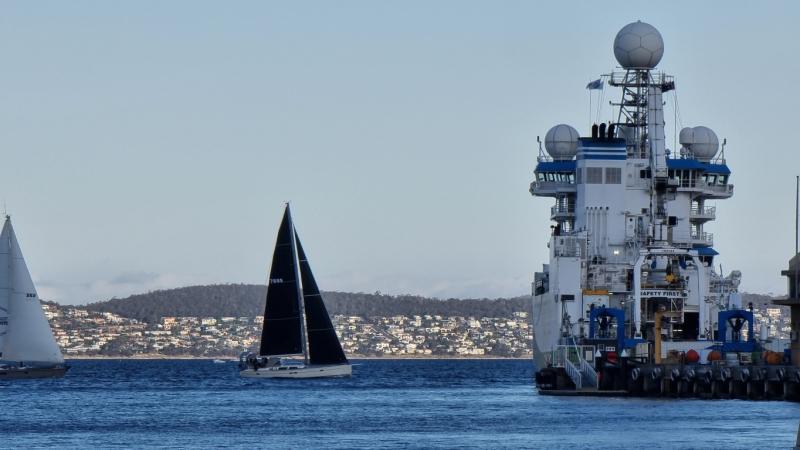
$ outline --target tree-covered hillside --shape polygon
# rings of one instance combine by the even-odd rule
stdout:
[[[157,322],[162,317],[195,317],[252,316],[263,314],[266,285],[226,284],[222,285],[194,286],[175,289],[153,291],[124,298],[113,298],[106,301],[88,304],[84,308],[90,311],[108,312],[150,323]]]
[[[175,289],[154,291],[119,299],[115,298],[102,302],[88,304],[84,308],[91,311],[108,312],[150,323],[157,322],[162,317],[193,317],[254,316],[263,314],[266,289],[265,285],[226,284],[222,285],[194,286]],[[391,296],[377,292],[373,294],[337,292],[323,292],[323,298],[331,315],[339,314],[366,317],[404,315],[426,315],[492,317],[508,317],[514,312],[523,311],[531,313],[530,297],[526,296],[504,299],[450,299],[444,300],[409,295]]]

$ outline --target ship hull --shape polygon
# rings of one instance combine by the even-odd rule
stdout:
[[[558,311],[558,304],[554,302],[552,294],[548,293],[533,297],[532,314],[531,326],[533,331],[532,335],[532,343],[534,370],[536,372],[547,366],[548,362],[545,357],[550,357],[552,351],[558,343],[559,336]]]
[[[65,365],[63,366],[26,367],[16,367],[0,369],[0,379],[24,379],[47,378],[63,378],[71,366]]]
[[[352,366],[349,364],[341,364],[342,365],[318,366],[291,367],[264,368],[257,370],[250,368],[241,371],[240,376],[246,378],[317,378],[348,377],[352,375]]]

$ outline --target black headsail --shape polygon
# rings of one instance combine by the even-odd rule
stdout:
[[[306,325],[310,364],[315,365],[326,365],[348,363],[329,316],[298,236],[295,232],[295,239],[299,262],[306,319]]]
[[[290,356],[304,354],[297,274],[293,241],[293,227],[288,203],[278,233],[270,273],[270,278],[267,292],[260,351],[259,356]]]

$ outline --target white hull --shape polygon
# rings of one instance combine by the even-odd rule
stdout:
[[[239,376],[247,378],[316,378],[339,377],[347,377],[351,376],[352,368],[351,364],[340,364],[342,365],[319,366],[309,366],[294,368],[287,367],[273,368],[263,368],[256,370],[249,368],[241,371]]]
[[[65,365],[63,366],[29,367],[15,367],[4,369],[0,369],[0,379],[22,379],[45,378],[62,378],[70,367]]]

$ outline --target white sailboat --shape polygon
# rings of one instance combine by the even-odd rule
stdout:
[[[17,378],[40,378],[63,377],[69,367],[65,362],[51,330],[25,262],[11,223],[10,216],[7,216],[0,237],[0,362],[0,379]]]
[[[260,350],[257,355],[242,354],[240,358],[241,377],[259,378],[314,378],[351,376],[352,368],[344,353],[324,304],[319,290],[292,222],[289,208],[287,204],[274,251],[267,294]],[[303,362],[285,362],[282,358],[303,356]]]

